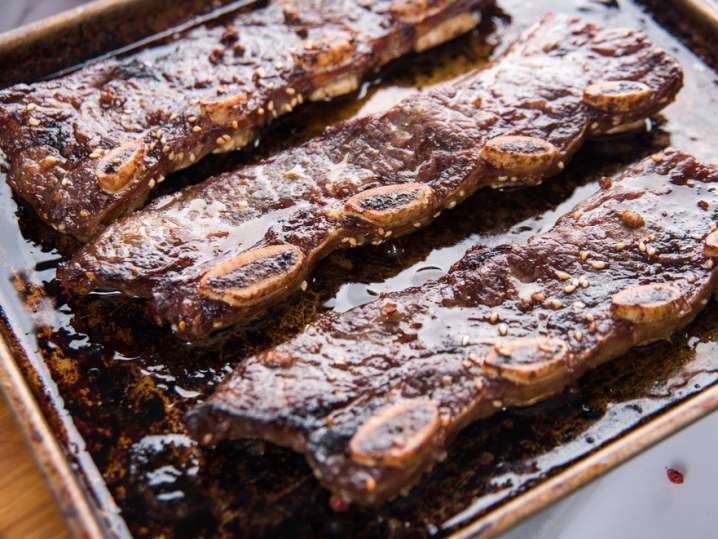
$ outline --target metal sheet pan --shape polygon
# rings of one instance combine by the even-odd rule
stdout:
[[[340,119],[385,107],[405,95],[483,64],[493,44],[499,51],[512,36],[548,9],[578,13],[604,23],[643,26],[653,38],[676,53],[687,71],[687,89],[650,131],[633,138],[590,144],[561,177],[535,191],[483,192],[423,232],[387,246],[334,254],[319,269],[307,298],[278,310],[268,321],[242,333],[222,336],[201,347],[187,347],[146,323],[143,306],[116,298],[63,299],[53,278],[57,259],[71,247],[59,244],[11,194],[3,182],[0,194],[0,300],[4,316],[0,346],[0,384],[77,537],[182,536],[419,536],[494,537],[508,527],[718,407],[718,306],[713,302],[690,328],[671,342],[635,352],[589,375],[565,394],[533,408],[505,413],[472,426],[456,441],[445,464],[434,470],[408,497],[377,508],[331,514],[326,495],[311,477],[300,456],[260,443],[229,444],[214,451],[200,451],[183,435],[180,414],[210,390],[229,367],[253,351],[288,337],[323,309],[342,309],[371,298],[375,292],[404,287],[441,274],[471,243],[493,244],[522,238],[552,223],[556,216],[592,191],[599,175],[613,173],[669,142],[706,159],[713,158],[711,141],[718,140],[718,121],[701,113],[718,103],[715,80],[718,55],[704,29],[718,30],[718,12],[712,0],[649,1],[642,4],[568,0],[562,2],[506,0],[499,2],[514,19],[498,14],[477,33],[430,53],[396,62],[357,94],[334,104],[310,105],[267,131],[254,155],[262,155],[303,138]],[[0,84],[35,80],[206,12],[206,1],[104,0],[0,37]],[[212,158],[166,182],[168,191],[254,157],[247,152]],[[671,35],[655,21],[670,23]]]

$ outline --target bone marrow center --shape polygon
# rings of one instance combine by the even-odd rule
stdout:
[[[380,409],[361,426],[350,441],[351,459],[362,464],[372,466],[381,465],[393,467],[406,467],[425,449],[429,447],[432,436],[438,431],[440,424],[438,409],[434,403],[426,399],[407,399]]]
[[[676,287],[666,284],[649,284],[628,287],[614,295],[612,299],[612,305],[615,316],[624,320],[635,323],[648,323],[680,318],[683,305],[683,299],[680,292]]]
[[[510,174],[523,175],[540,174],[555,164],[560,156],[559,150],[551,143],[540,138],[523,136],[502,136],[489,140],[481,150],[481,157],[492,166],[500,171]]]
[[[413,221],[419,216],[426,212],[433,202],[433,190],[425,184],[411,183],[411,184],[383,186],[365,191],[354,196],[347,201],[345,208],[348,213],[357,215],[375,224],[385,226],[401,226]]]
[[[610,113],[627,112],[644,105],[652,97],[653,93],[650,87],[643,83],[632,81],[605,81],[589,85],[584,91],[583,96],[584,103],[600,111]]]
[[[222,262],[207,272],[200,281],[200,293],[210,298],[219,300],[234,306],[249,305],[288,287],[298,278],[305,255],[298,247],[290,245],[275,245],[251,250]]]
[[[568,346],[563,340],[550,338],[529,338],[525,339],[519,339],[494,347],[486,356],[484,362],[484,368],[488,375],[505,379],[514,383],[527,384],[551,378],[564,372],[568,366]]]

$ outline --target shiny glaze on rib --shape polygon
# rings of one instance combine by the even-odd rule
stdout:
[[[113,220],[142,205],[169,173],[191,165],[210,152],[226,152],[250,143],[261,126],[310,99],[323,99],[322,88],[327,97],[353,91],[361,78],[395,58],[413,50],[420,37],[450,19],[472,12],[477,22],[481,11],[492,4],[491,0],[433,0],[417,4],[402,0],[371,2],[352,0],[275,0],[255,9],[245,9],[175,35],[170,39],[120,58],[115,57],[88,65],[64,77],[30,85],[21,84],[0,92],[0,145],[10,162],[9,180],[13,189],[37,211],[39,217],[57,230],[87,242]],[[351,79],[351,83],[328,90],[331,85]]]
[[[632,347],[665,339],[694,319],[718,284],[718,267],[704,251],[705,238],[715,230],[718,213],[718,167],[704,165],[671,148],[646,159],[615,180],[601,179],[602,189],[559,219],[553,229],[524,243],[472,249],[440,279],[421,286],[380,296],[377,300],[343,313],[323,316],[292,340],[244,361],[214,395],[187,416],[189,429],[200,442],[211,445],[228,438],[260,438],[304,452],[320,482],[343,500],[367,504],[380,503],[411,487],[433,463],[443,459],[449,442],[472,421],[509,407],[528,406],[558,393],[590,369],[623,354]],[[426,420],[390,429],[380,425],[397,420],[392,407],[405,406],[406,414],[427,404],[433,405],[440,419],[440,427],[427,432]],[[628,321],[615,308],[631,297],[640,299],[645,318]],[[380,455],[393,455],[419,437],[415,449],[398,460]],[[377,447],[374,459],[355,456],[358,446]],[[642,216],[643,226],[629,226],[623,216],[627,211]],[[653,287],[655,293],[632,292],[639,287]],[[399,445],[391,450],[393,435]]]
[[[241,168],[159,200],[146,209],[113,226],[76,255],[59,275],[68,290],[81,293],[106,289],[151,298],[151,310],[158,321],[167,323],[184,339],[201,339],[218,329],[252,320],[300,288],[320,259],[339,247],[381,242],[422,227],[482,187],[534,185],[560,172],[587,136],[599,136],[619,125],[647,118],[670,103],[682,85],[682,71],[673,58],[653,45],[642,33],[623,29],[606,29],[583,21],[550,15],[523,35],[509,51],[492,65],[426,93],[407,98],[382,114],[370,115],[336,126],[324,135],[251,166]],[[248,302],[227,302],[203,293],[201,280],[224,262],[267,245],[296,245],[304,254],[301,271],[286,276],[282,290]],[[615,114],[584,104],[584,90],[603,80],[628,80],[647,88],[648,97]],[[356,197],[371,193],[386,196],[386,188],[404,190],[403,195],[418,198],[402,201],[394,212],[357,211]]]
[[[29,358],[22,366],[80,479],[86,481],[99,509],[121,538],[125,523],[134,537],[200,538],[271,537],[375,539],[449,536],[563,472],[574,473],[573,464],[612,447],[626,433],[634,433],[718,381],[718,304],[712,300],[696,320],[671,340],[628,352],[623,358],[589,372],[560,395],[532,407],[511,409],[473,423],[457,436],[444,462],[435,466],[407,496],[370,508],[353,505],[343,514],[332,511],[329,492],[315,480],[302,454],[272,444],[242,440],[204,448],[188,437],[181,416],[208,396],[229,370],[251,355],[289,339],[323,311],[342,311],[377,298],[377,294],[414,286],[439,277],[472,246],[518,243],[553,226],[557,218],[594,191],[601,175],[613,175],[671,142],[705,160],[715,159],[713,140],[718,139],[718,118],[704,112],[718,107],[711,57],[712,35],[704,35],[666,3],[655,0],[651,12],[627,0],[617,6],[588,0],[542,1],[502,0],[501,6],[513,16],[487,19],[481,32],[395,64],[350,98],[309,105],[276,121],[255,153],[241,152],[211,156],[162,183],[162,194],[190,184],[304,141],[341,119],[384,111],[404,97],[485,64],[487,43],[497,46],[496,55],[547,10],[580,15],[605,26],[642,28],[656,43],[676,56],[685,72],[685,86],[678,99],[636,136],[587,143],[558,179],[529,189],[486,190],[441,216],[421,232],[379,245],[335,252],[318,265],[305,294],[276,308],[263,322],[231,335],[222,334],[199,346],[186,346],[166,330],[154,328],[145,306],[115,294],[65,297],[54,279],[59,255],[54,242],[28,208],[15,202],[4,180],[0,185],[1,302],[11,328]],[[682,28],[691,41],[684,42],[669,32]],[[16,295],[23,283],[34,295]]]

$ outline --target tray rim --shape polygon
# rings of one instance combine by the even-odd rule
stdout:
[[[562,471],[479,518],[471,520],[450,535],[450,539],[492,539],[534,514],[565,497],[648,449],[718,409],[718,383],[644,421],[616,440],[607,443],[585,457],[570,464]],[[101,521],[101,508],[94,504],[90,493],[73,470],[69,458],[51,427],[15,357],[24,353],[3,330],[0,334],[0,394],[12,413],[34,460],[62,513],[69,532],[77,539],[102,539],[111,533]],[[0,49],[9,48],[38,39],[43,39],[67,28],[84,23],[121,7],[127,8],[144,0],[93,0],[85,4],[0,34]],[[671,0],[696,21],[718,32],[718,4],[713,0]]]

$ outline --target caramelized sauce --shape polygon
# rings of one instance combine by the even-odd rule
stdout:
[[[184,431],[181,415],[212,390],[228,371],[246,356],[289,338],[325,309],[344,310],[370,300],[380,292],[401,289],[439,277],[474,244],[492,245],[521,240],[551,226],[557,217],[596,189],[599,177],[617,173],[631,163],[669,144],[709,161],[715,160],[713,141],[718,140],[718,118],[708,112],[718,106],[718,77],[711,67],[634,4],[579,0],[526,2],[501,0],[500,5],[515,18],[500,16],[485,22],[481,31],[441,48],[394,64],[350,98],[308,106],[269,129],[254,151],[213,157],[170,178],[161,186],[166,193],[306,138],[340,119],[382,110],[407,95],[482,65],[492,43],[499,50],[548,9],[578,14],[606,25],[642,27],[651,38],[677,56],[685,69],[686,86],[675,103],[643,133],[588,144],[562,175],[537,188],[509,191],[482,191],[423,231],[379,247],[366,247],[336,253],[323,262],[301,298],[281,307],[248,330],[218,336],[203,345],[188,346],[153,325],[142,303],[107,294],[81,299],[63,297],[53,279],[60,254],[52,237],[24,206],[18,206],[2,181],[0,295],[8,328],[28,359],[21,365],[71,459],[96,498],[111,534],[157,537],[303,536],[404,537],[448,534],[657,414],[718,380],[718,308],[713,301],[695,323],[669,343],[656,344],[590,373],[563,395],[529,409],[507,412],[468,427],[453,445],[445,462],[433,470],[409,495],[376,509],[351,508],[338,514],[331,509],[328,495],[311,475],[302,456],[258,441],[226,444],[213,451],[200,450]],[[699,35],[692,36],[696,50],[703,46]]]

